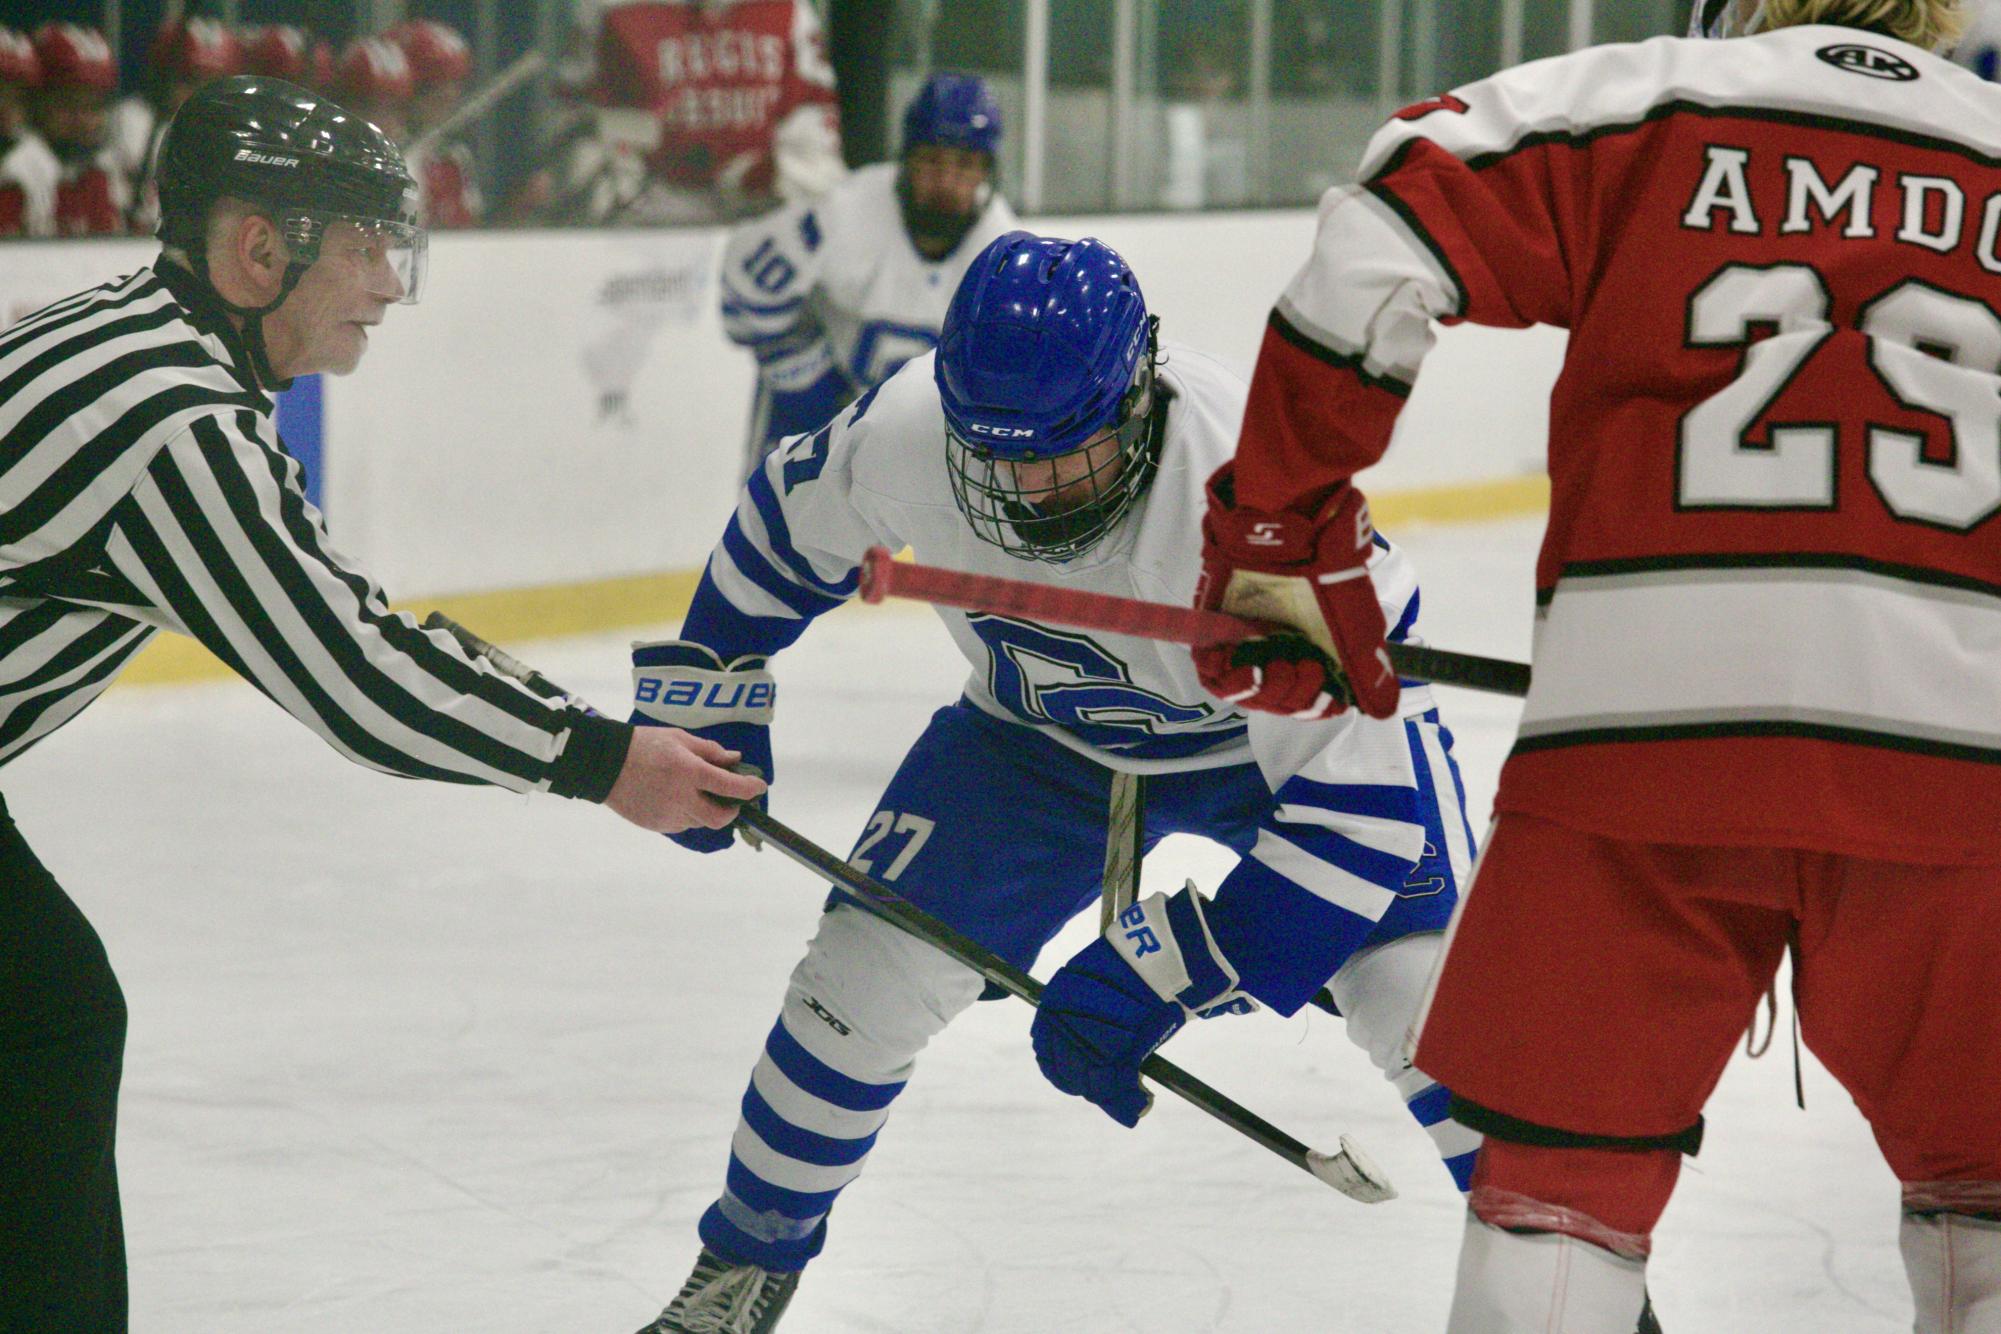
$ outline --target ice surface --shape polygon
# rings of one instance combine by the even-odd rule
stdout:
[[[774,852],[695,856],[575,803],[392,780],[347,764],[246,687],[230,684],[116,691],[4,775],[16,820],[103,933],[133,1011],[120,1139],[136,1330],[233,1334],[629,1333],[678,1288],[695,1254],[693,1222],[718,1189],[739,1096],[821,900],[821,886]],[[1027,1008],[1007,1001],[975,1007],[927,1052],[785,1321],[789,1333],[1439,1331],[1448,1303],[1462,1207],[1424,1137],[1331,1017],[1221,1019],[1175,1038],[1170,1058],[1312,1145],[1353,1132],[1392,1175],[1402,1199],[1359,1206],[1169,1097],[1132,1133],[1042,1083],[1026,1045]],[[1910,1303],[1895,1250],[1896,1187],[1846,1094],[1807,1056],[1805,1112],[1796,1109],[1784,1034],[1764,1060],[1734,1062],[1710,1108],[1710,1133],[1659,1230],[1652,1284],[1670,1334],[1885,1334],[1910,1328]],[[780,658],[777,815],[844,853],[928,711],[953,699],[964,665],[925,610],[844,608]],[[1424,577],[1423,629],[1438,646],[1525,655],[1535,524],[1512,522],[1401,532]],[[1444,702],[1480,823],[1518,711],[1511,702],[1447,691]],[[521,656],[609,707],[626,701],[624,634],[528,646]],[[1228,855],[1177,839],[1147,863],[1149,887],[1215,881]],[[1042,976],[1087,937],[1081,920],[1044,955]]]

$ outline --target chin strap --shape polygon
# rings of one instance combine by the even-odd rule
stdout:
[[[262,318],[285,303],[311,264],[294,259],[289,260],[281,280],[279,292],[273,300],[261,306],[244,306],[230,301],[217,289],[208,272],[205,244],[183,247],[191,268],[197,279],[224,309],[244,320],[243,336],[249,354],[251,371],[258,384],[273,391],[281,391],[290,387],[293,379],[280,377],[271,366],[262,327]]]

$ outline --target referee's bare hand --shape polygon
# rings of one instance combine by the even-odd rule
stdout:
[[[625,819],[653,832],[674,833],[696,826],[719,829],[735,819],[739,804],[764,794],[768,784],[758,778],[729,769],[741,756],[711,740],[697,737],[679,728],[636,727],[626,760],[604,804]]]

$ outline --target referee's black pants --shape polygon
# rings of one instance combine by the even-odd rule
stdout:
[[[126,1266],[114,1154],[116,1109],[126,1028],[125,1000],[96,931],[27,846],[0,801],[0,1334],[99,1334],[127,1327]]]

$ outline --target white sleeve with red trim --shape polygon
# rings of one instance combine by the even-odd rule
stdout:
[[[1599,257],[1591,219],[1619,191],[1617,162],[1592,150],[1604,135],[1682,108],[1705,114],[1758,104],[1805,117],[1855,115],[1853,80],[1813,80],[1814,52],[1831,41],[1827,28],[1799,28],[1722,43],[1662,38],[1639,44],[1603,46],[1519,67],[1403,110],[1376,135],[1366,152],[1358,185],[1334,189],[1323,199],[1314,251],[1275,308],[1255,372],[1236,473],[1239,503],[1262,509],[1309,508],[1333,486],[1379,459],[1434,336],[1431,322],[1464,320],[1496,327],[1569,326]],[[1909,84],[1878,83],[1870,119],[1895,128],[1936,128],[1938,89],[1916,93]]]

